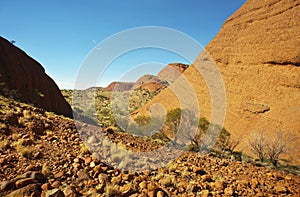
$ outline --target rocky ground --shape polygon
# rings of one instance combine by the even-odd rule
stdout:
[[[294,175],[266,168],[240,162],[236,162],[207,155],[203,157],[197,153],[185,152],[172,162],[165,166],[157,169],[135,172],[114,168],[107,164],[95,154],[91,154],[84,145],[73,121],[69,119],[49,113],[43,110],[19,103],[0,97],[0,181],[1,187],[0,196],[124,196],[298,196],[300,192],[300,178]],[[160,148],[160,146],[143,138],[135,137],[122,133],[116,133],[111,130],[107,130],[102,133],[108,141],[112,141],[134,151],[145,152]],[[79,124],[82,128],[87,125]]]

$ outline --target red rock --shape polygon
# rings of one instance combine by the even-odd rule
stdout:
[[[109,91],[126,91],[131,89],[134,85],[134,83],[130,82],[114,82],[110,83],[105,89],[104,87],[104,90]]]
[[[53,190],[49,190],[45,192],[46,196],[47,197],[65,197],[64,193],[60,190],[58,189],[51,189]]]
[[[69,186],[65,188],[64,191],[65,196],[70,197],[78,197],[79,196],[75,189],[72,187]]]
[[[274,186],[274,190],[278,193],[286,193],[287,191],[287,189],[284,185],[278,184]]]
[[[228,196],[233,196],[234,192],[233,188],[228,187],[224,189],[224,194]]]
[[[30,194],[35,192],[39,192],[40,190],[41,189],[39,184],[32,184],[28,185],[19,189],[16,190],[10,193],[8,196],[27,196],[25,195]]]
[[[44,183],[41,187],[43,191],[47,191],[48,190],[53,189],[50,183]]]
[[[16,181],[15,185],[16,183],[16,188],[21,188],[26,186],[35,182],[32,178],[24,178],[26,179],[21,179],[17,181]]]
[[[16,185],[15,187],[15,182],[13,181],[4,181],[0,183],[0,190],[2,191],[6,191],[15,189]]]
[[[60,172],[54,174],[54,178],[58,179],[56,178],[63,178],[61,177],[65,176],[65,172],[64,171],[60,171]]]
[[[201,193],[201,197],[208,197],[210,192],[208,191],[210,190],[202,190]]]
[[[12,96],[18,99],[23,102],[33,104],[37,107],[42,108],[48,111],[51,111],[57,114],[62,115],[69,117],[73,116],[72,110],[70,106],[66,101],[60,91],[58,87],[55,83],[45,72],[44,68],[36,61],[30,57],[24,52],[20,49],[15,46],[5,39],[0,37],[0,82],[5,84],[5,88],[12,90],[16,90],[15,95],[4,95],[7,96]]]
[[[61,186],[61,182],[59,181],[54,181],[51,185],[52,188],[59,188]]]

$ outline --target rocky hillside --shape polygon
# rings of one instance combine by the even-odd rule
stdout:
[[[134,85],[134,83],[132,82],[113,82],[111,83],[106,87],[102,89],[104,90],[107,91],[127,91],[131,89]]]
[[[261,1],[249,0],[234,14],[225,23],[216,38],[211,41],[206,48],[216,63],[222,76],[226,93],[226,107],[225,128],[237,139],[246,139],[252,133],[256,131],[265,131],[269,137],[278,130],[283,130],[287,133],[297,137],[299,145],[300,129],[300,107],[299,103],[300,95],[300,77],[299,58],[300,50],[299,46],[300,40],[300,21],[298,16],[300,11],[300,0],[273,0]],[[211,98],[207,85],[202,76],[196,68],[204,69],[207,74],[211,74],[209,63],[203,51],[193,64],[183,74],[188,81],[192,84],[192,89],[197,95],[201,114],[211,119]],[[144,107],[138,112],[143,115],[153,103],[161,103],[168,110],[178,107],[179,103],[171,89],[166,88]],[[291,153],[289,158],[295,162],[300,164],[300,155],[296,147],[293,154]],[[239,147],[247,152],[247,148],[242,146]],[[176,80],[179,85],[181,80]]]
[[[45,72],[44,68],[36,61],[30,57],[23,51],[18,48],[5,39],[0,36],[0,81],[1,85],[0,90],[0,94],[13,97],[23,102],[31,104],[49,111],[55,112],[57,114],[64,115],[68,117],[72,117],[73,116],[71,108],[69,104],[65,100],[60,91],[58,87],[55,83]]]
[[[100,133],[91,140],[89,145],[95,146],[102,142],[102,151],[91,154],[83,143],[73,121],[44,111],[44,110],[13,101],[0,96],[0,196],[7,196],[118,196],[129,196],[133,197],[144,196],[273,196],[285,195],[296,196],[300,193],[300,177],[263,167],[257,167],[250,164],[223,159],[211,156],[201,156],[197,153],[185,152],[175,160],[167,165],[150,171],[134,172],[126,171],[111,167],[104,161],[109,157],[117,164],[121,165],[120,154],[110,154],[104,142],[108,140],[136,152],[146,152],[161,147],[145,138],[131,136],[124,133],[119,133],[108,130]],[[86,128],[89,133],[94,129],[85,124],[78,123],[77,127]],[[165,157],[172,153],[165,152],[159,157]],[[110,156],[102,158],[101,154]],[[138,161],[133,165],[139,165]]]

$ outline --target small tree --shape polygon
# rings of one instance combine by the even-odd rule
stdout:
[[[229,136],[225,138],[223,142],[223,146],[225,150],[230,151],[228,152],[233,153],[236,148],[240,143],[242,138],[234,139],[230,136]]]
[[[260,159],[263,162],[266,158],[267,159],[276,167],[278,164],[279,159],[285,154],[289,153],[291,147],[295,148],[293,142],[297,141],[296,140],[296,136],[287,135],[284,131],[278,131],[275,136],[268,136],[268,138],[265,138],[264,132],[254,133],[248,141],[248,142],[253,153],[257,155]]]
[[[259,158],[262,163],[265,159],[266,155],[266,143],[265,139],[264,132],[260,132],[256,133],[253,133],[250,138],[249,140],[248,138],[248,143],[250,146],[252,152],[259,157]]]
[[[277,133],[275,137],[274,137],[270,140],[269,141],[267,145],[266,153],[271,163],[276,167],[281,156],[284,154],[288,153],[292,143],[296,138],[291,136],[286,136],[284,135],[284,131],[280,131],[278,132]]]

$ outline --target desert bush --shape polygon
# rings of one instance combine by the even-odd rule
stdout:
[[[292,147],[291,146],[296,139],[295,137],[291,136],[286,136],[284,131],[278,131],[275,136],[269,139],[267,144],[266,145],[266,154],[271,163],[275,166],[277,166],[279,160],[282,156],[284,154],[288,154]]]
[[[251,150],[260,160],[262,163],[265,160],[266,156],[266,142],[264,132],[257,132],[252,134],[248,140],[248,144],[250,145]]]
[[[260,160],[262,162],[266,160],[267,160],[272,163],[276,168],[278,164],[278,162],[282,157],[285,154],[289,155],[289,153],[293,146],[293,142],[297,141],[295,136],[285,135],[287,134],[283,131],[277,131],[275,136],[268,135],[266,138],[263,131],[259,132],[257,132],[252,134],[248,140],[248,144],[249,144],[252,151]]]

